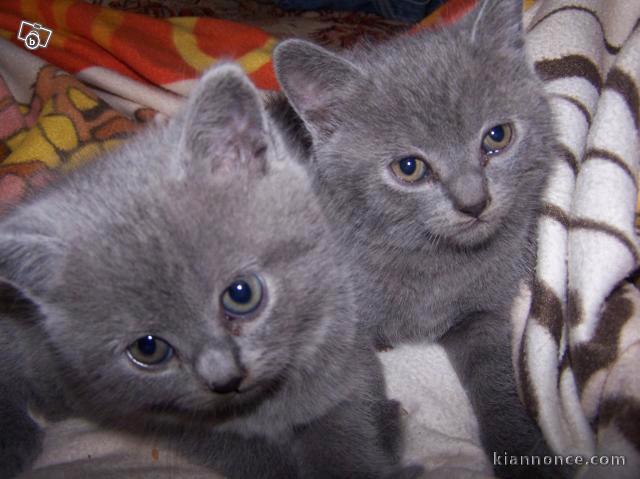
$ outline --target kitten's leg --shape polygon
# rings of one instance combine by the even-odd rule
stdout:
[[[0,384],[0,477],[8,479],[16,476],[20,473],[29,469],[41,451],[41,431],[39,427],[28,414],[25,407],[21,407],[18,402],[12,396],[10,387]]]
[[[425,472],[423,467],[419,465],[399,466],[402,460],[402,454],[404,450],[404,433],[402,425],[402,406],[399,401],[390,399],[377,401],[375,409],[378,417],[378,424],[377,426],[383,449],[394,465],[397,464],[390,473],[385,476],[385,479],[415,479],[423,476]]]
[[[519,397],[512,364],[510,323],[507,319],[487,314],[475,314],[470,316],[449,331],[441,340],[456,371],[466,391],[479,422],[481,439],[485,451],[491,460],[493,453],[513,455],[542,456],[552,454],[538,426],[527,412]],[[549,466],[507,466],[493,465],[497,476],[507,478],[532,478],[571,477],[571,470],[563,470]]]
[[[400,465],[401,445],[400,405],[395,401],[381,400],[372,402],[358,401],[345,402],[323,417],[297,430],[294,448],[300,463],[301,478],[310,479],[411,479],[419,477],[424,472],[421,466],[410,466],[404,467]]]

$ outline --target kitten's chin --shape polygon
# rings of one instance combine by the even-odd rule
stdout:
[[[482,219],[474,219],[459,223],[453,230],[446,235],[451,242],[460,247],[467,248],[480,246],[490,240],[495,234],[499,227],[498,223]]]

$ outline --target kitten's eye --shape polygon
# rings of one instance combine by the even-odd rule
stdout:
[[[262,300],[263,294],[263,288],[260,279],[254,275],[249,276],[237,279],[224,291],[222,298],[222,304],[226,313],[231,316],[243,316],[254,312],[259,306]]]
[[[167,361],[172,357],[173,349],[171,345],[162,339],[151,335],[147,335],[138,339],[128,347],[127,352],[131,360],[135,363],[142,366],[155,366]]]
[[[395,176],[404,182],[413,183],[420,181],[430,174],[430,169],[426,163],[422,159],[412,156],[408,156],[395,161],[391,164],[391,169]]]
[[[510,143],[512,139],[513,133],[511,125],[507,124],[500,124],[492,127],[485,135],[482,141],[482,149],[486,155],[490,155],[498,153],[507,147]]]

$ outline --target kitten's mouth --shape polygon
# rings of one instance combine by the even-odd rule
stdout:
[[[487,221],[481,218],[474,218],[460,224],[460,230],[463,232],[472,231],[472,230],[482,226],[483,225],[488,225]]]
[[[250,405],[263,400],[270,396],[278,390],[280,385],[278,381],[265,383],[257,382],[248,385],[237,390],[224,394],[217,394],[211,393],[210,399],[202,401],[196,404],[186,406],[173,402],[156,403],[148,408],[149,413],[167,417],[190,417],[192,418],[199,415],[208,416],[212,415],[219,419],[225,416],[224,412],[232,410],[245,408]]]
[[[492,235],[495,229],[493,224],[486,218],[474,218],[458,223],[455,234],[450,238],[455,242],[463,246],[470,246],[484,242],[489,237]]]

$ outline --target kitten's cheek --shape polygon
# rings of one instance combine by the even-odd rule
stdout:
[[[246,370],[246,376],[241,389],[241,392],[250,390],[259,385],[270,382],[280,372],[279,364],[280,356],[272,357],[270,351],[263,349],[256,349],[254,344],[253,348],[246,345],[240,345],[241,356],[240,359]]]

